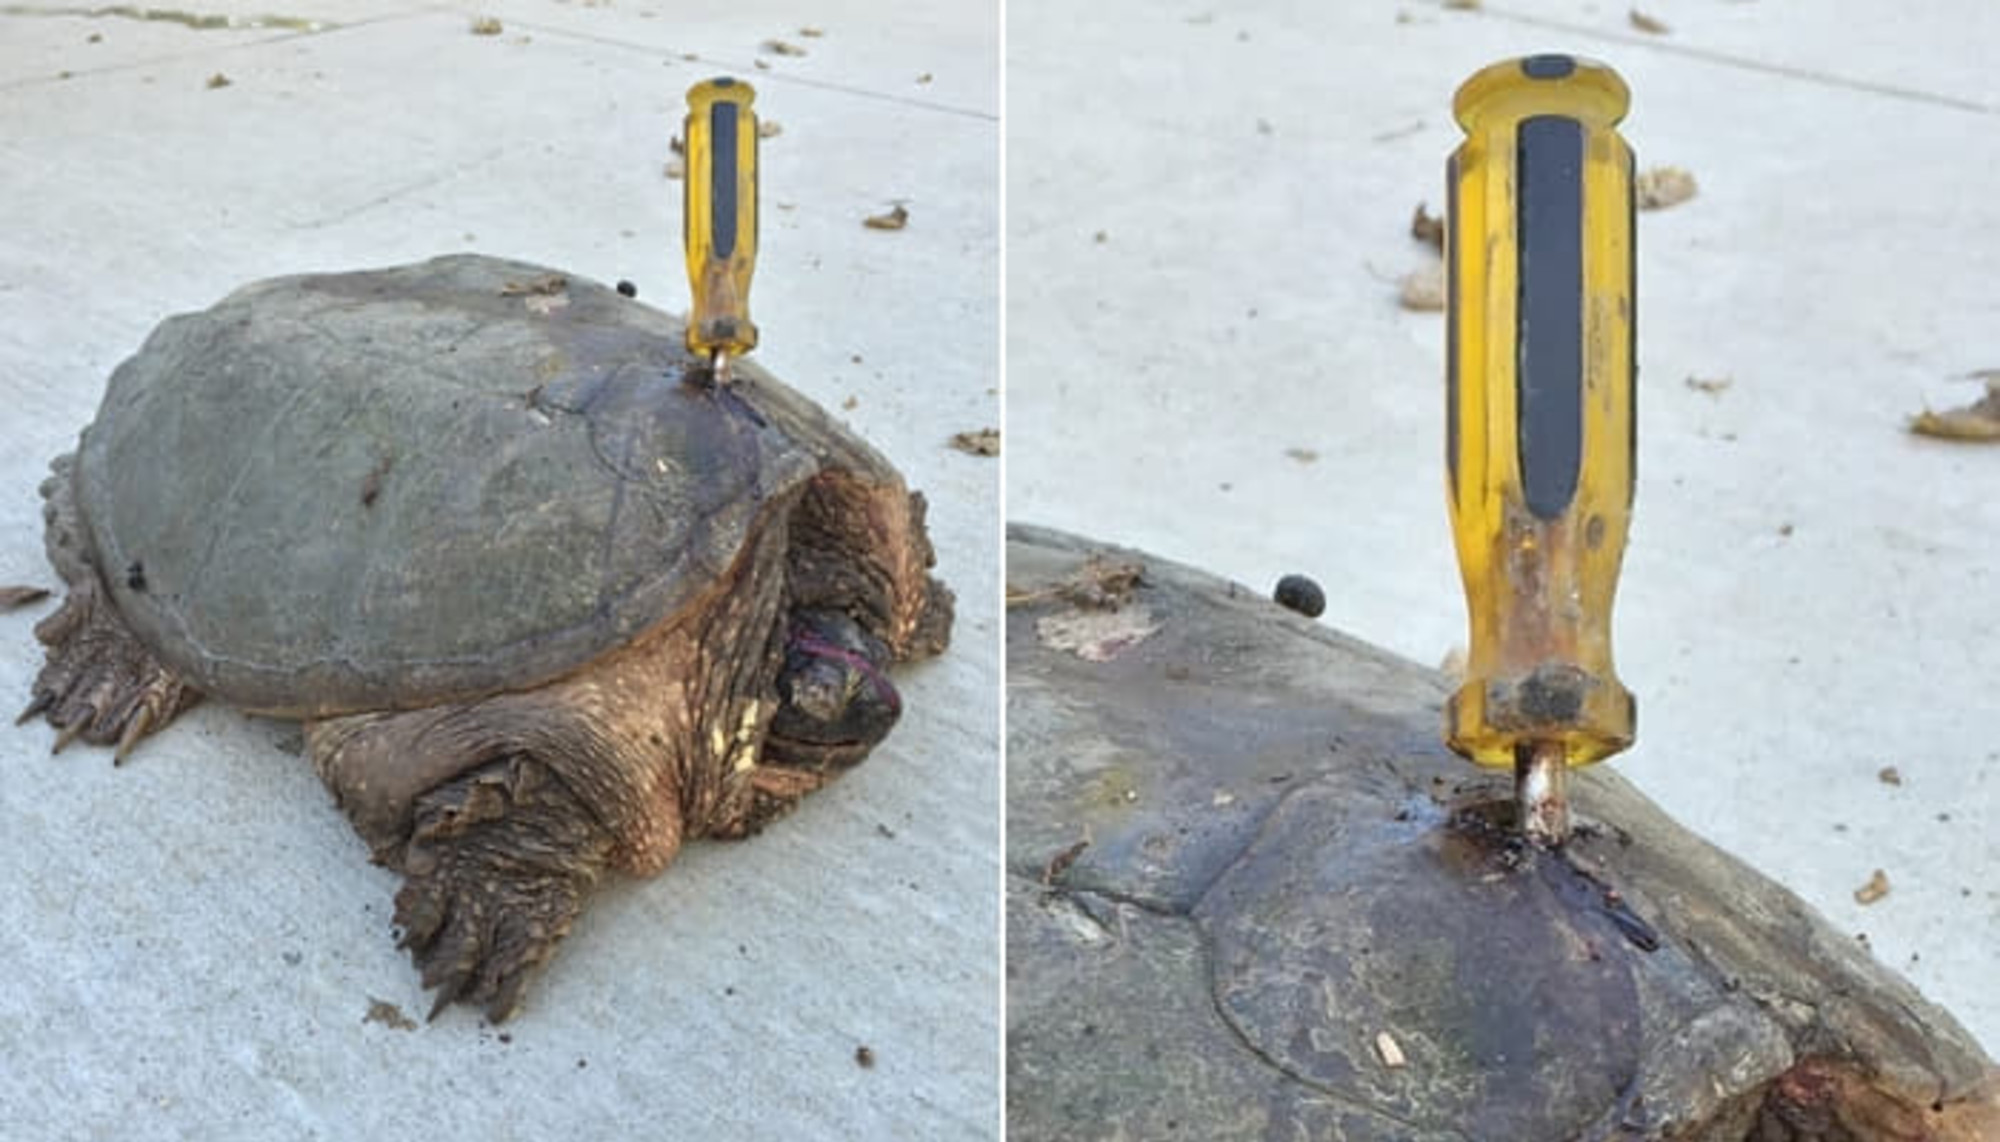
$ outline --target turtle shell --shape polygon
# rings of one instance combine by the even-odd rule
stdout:
[[[1735,1142],[1746,1139],[1961,1140],[2000,1138],[2000,1077],[1962,1028],[1790,893],[1680,828],[1604,765],[1573,777],[1578,834],[1557,854],[1523,849],[1495,811],[1511,809],[1510,780],[1483,776],[1440,744],[1444,678],[1286,611],[1260,594],[1150,556],[1112,550],[1058,533],[1011,527],[1008,554],[1008,1139],[1022,1142],[1086,1139],[1324,1139],[1354,1142],[1598,1139]],[[1138,566],[1137,586],[1111,609],[1094,576],[1111,566],[1129,584]]]
[[[746,549],[746,539],[819,468],[819,457],[755,407],[765,398],[786,409],[810,404],[751,367],[726,391],[690,379],[680,321],[602,286],[537,266],[472,255],[374,271],[279,278],[245,287],[207,311],[168,319],[112,376],[97,418],[84,432],[74,475],[76,501],[112,599],[132,630],[170,667],[206,693],[246,708],[303,717],[405,707],[530,686],[572,670],[695,604]]]

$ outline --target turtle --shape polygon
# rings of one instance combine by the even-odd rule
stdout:
[[[110,377],[98,414],[43,485],[46,550],[67,595],[35,631],[46,653],[23,719],[45,718],[60,749],[75,739],[116,747],[118,760],[200,700],[303,723],[303,750],[377,863],[402,874],[393,920],[440,1012],[458,1000],[505,1020],[609,870],[645,877],[662,871],[690,838],[747,838],[867,756],[902,713],[889,667],[941,653],[949,642],[954,596],[935,576],[924,501],[883,457],[806,398],[746,361],[725,386],[684,348],[681,319],[578,275],[483,255],[453,255],[391,268],[280,277],[245,286],[205,311],[167,318]]]
[[[1484,777],[1442,745],[1440,708],[1453,689],[1445,677],[1296,614],[1259,592],[1146,554],[1055,531],[1010,524],[1007,543],[1006,1118],[1011,1141],[1192,1138],[1423,1142],[1605,1140],[1700,1142],[1970,1142],[2000,1138],[2000,1073],[1957,1022],[1788,891],[1683,829],[1605,765],[1574,775],[1575,837],[1552,851],[1523,844],[1512,820],[1511,774]]]

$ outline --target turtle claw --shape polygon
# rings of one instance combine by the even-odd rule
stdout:
[[[479,868],[448,860],[441,863],[437,875],[411,877],[396,898],[396,922],[406,930],[401,945],[409,950],[426,987],[437,989],[430,1020],[458,1001],[484,1008],[489,1021],[500,1023],[514,1012],[530,978],[551,956],[579,912],[588,884],[573,876],[536,874],[496,867]]]
[[[31,701],[20,713],[15,720],[15,726],[24,725],[51,707],[54,703],[54,696],[51,692],[38,690]]]
[[[96,586],[87,582],[73,587],[60,609],[37,626],[36,635],[46,646],[46,660],[36,680],[31,701],[19,716],[17,725],[43,716],[59,731],[51,752],[58,753],[79,738],[97,745],[116,745],[116,760],[122,763],[139,741],[171,722],[176,716],[199,701],[201,695],[167,670],[126,628],[113,611],[99,604]]]
[[[83,735],[90,723],[90,719],[86,716],[78,719],[62,727],[53,744],[51,750],[51,755],[58,755],[79,736]]]
[[[399,945],[410,952],[425,987],[437,989],[431,1019],[457,1001],[483,1007],[490,1021],[503,1022],[516,1009],[529,981],[550,958],[575,921],[610,852],[609,837],[585,808],[540,764],[522,756],[501,760],[432,791],[419,800],[416,825],[401,858],[406,881],[396,896],[394,923],[404,931]]]
[[[153,719],[153,711],[150,705],[141,703],[129,718],[114,754],[114,765],[122,765],[135,745],[151,730]]]

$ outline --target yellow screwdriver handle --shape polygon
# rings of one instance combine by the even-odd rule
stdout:
[[[1446,710],[1446,739],[1451,748],[1481,765],[1514,766],[1524,748],[1556,749],[1568,766],[1593,763],[1629,747],[1635,731],[1635,701],[1613,671],[1610,616],[1629,522],[1635,467],[1633,153],[1615,129],[1628,106],[1628,88],[1610,67],[1570,56],[1542,55],[1496,64],[1473,75],[1455,95],[1454,114],[1467,136],[1448,166],[1447,444],[1450,515],[1471,621],[1465,680]]]
[[[685,122],[684,237],[692,295],[686,338],[688,350],[704,358],[745,353],[757,345],[757,330],[749,315],[749,295],[758,238],[758,124],[752,105],[755,93],[748,84],[726,77],[700,82],[687,92],[688,112]]]

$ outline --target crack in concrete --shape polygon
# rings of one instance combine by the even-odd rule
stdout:
[[[50,8],[21,5],[0,6],[0,16],[31,17],[61,17],[91,19],[123,18],[136,21],[175,23],[197,31],[274,29],[309,32],[330,30],[341,26],[335,22],[303,17],[262,14],[245,16],[123,5],[92,8],[80,7]]]

